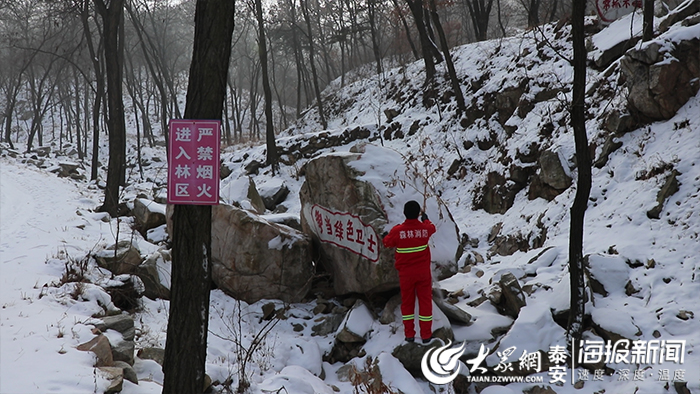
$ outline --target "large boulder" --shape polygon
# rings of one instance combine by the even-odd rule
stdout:
[[[310,288],[314,271],[311,242],[304,234],[289,227],[269,222],[259,216],[245,210],[223,204],[212,207],[212,278],[216,285],[229,295],[250,303],[263,299],[278,299],[288,302],[300,302]]]
[[[626,79],[626,84],[629,90],[628,105],[630,112],[643,120],[653,121],[670,119],[692,97],[700,90],[700,39],[696,38],[691,40],[672,42],[664,42],[654,41],[645,44],[639,48],[627,52],[621,61],[621,70]]]
[[[302,230],[312,238],[320,253],[320,261],[333,276],[334,289],[338,294],[378,292],[398,287],[398,274],[394,267],[394,250],[383,248],[381,234],[404,221],[403,204],[411,199],[426,204],[426,211],[437,230],[430,243],[435,276],[443,278],[456,272],[456,263],[462,252],[459,240],[457,227],[445,205],[440,203],[423,181],[422,177],[407,165],[401,155],[392,150],[370,145],[364,145],[350,153],[346,152],[323,155],[307,163],[304,168],[305,181],[300,190]]]

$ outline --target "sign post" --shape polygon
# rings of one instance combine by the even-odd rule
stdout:
[[[168,183],[167,203],[174,205],[172,220],[172,261],[170,303],[170,311],[163,367],[164,375],[163,393],[168,394],[201,390],[205,370],[211,273],[211,224],[212,206],[219,203],[220,120],[171,120],[169,126]]]
[[[167,202],[171,204],[204,205],[218,205],[219,192],[220,120],[171,120],[169,127],[168,187]]]

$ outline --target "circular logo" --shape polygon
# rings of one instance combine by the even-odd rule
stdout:
[[[424,355],[421,362],[421,369],[426,379],[435,384],[447,384],[454,380],[457,376],[461,367],[458,362],[460,356],[465,352],[466,343],[462,343],[460,347],[454,349],[450,349],[452,344],[449,340],[446,346],[429,349]]]

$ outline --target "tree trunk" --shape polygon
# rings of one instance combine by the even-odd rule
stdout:
[[[573,100],[571,110],[571,122],[574,132],[576,155],[578,170],[578,174],[576,194],[571,210],[571,217],[569,247],[570,301],[570,307],[568,323],[568,334],[570,339],[576,342],[581,338],[585,308],[585,289],[583,259],[583,247],[584,219],[591,188],[591,164],[585,122],[586,54],[584,38],[584,20],[586,0],[573,0],[572,27],[574,58]]]
[[[535,27],[539,25],[539,8],[541,0],[531,0],[528,10],[528,27],[530,28]]]
[[[83,26],[83,30],[89,52],[95,75],[96,86],[95,91],[95,96],[92,111],[92,127],[93,131],[92,140],[91,180],[95,180],[98,178],[99,154],[99,130],[100,126],[99,121],[100,109],[102,105],[102,99],[104,96],[104,76],[102,72],[102,67],[99,60],[100,56],[95,49],[91,35],[88,20],[88,0],[84,0],[83,6],[80,17]]]
[[[644,22],[643,33],[643,37],[642,39],[644,42],[649,41],[654,38],[654,0],[644,0],[643,7],[643,18]]]
[[[290,25],[294,58],[295,60],[297,78],[296,99],[296,119],[301,118],[301,106],[302,108],[301,98],[304,82],[304,75],[302,71],[302,61],[303,55],[297,32],[298,29],[296,15],[296,6],[294,0],[288,0],[290,15]]]
[[[106,72],[107,78],[107,94],[108,116],[107,123],[109,134],[109,160],[104,202],[99,211],[107,212],[113,217],[118,216],[119,194],[119,187],[125,182],[126,137],[126,129],[125,125],[122,86],[123,58],[123,31],[120,27],[123,23],[123,12],[124,0],[111,0],[108,8],[103,0],[94,0],[98,12],[101,16],[103,21]]]
[[[315,65],[315,52],[313,40],[311,20],[309,14],[307,0],[300,0],[302,12],[304,17],[307,28],[307,34],[309,41],[309,62],[311,69],[314,88],[318,106],[318,112],[322,128],[327,130],[327,122],[325,118],[317,73]]]
[[[275,140],[274,125],[274,121],[272,109],[272,95],[268,73],[268,58],[267,47],[263,17],[262,8],[262,0],[255,0],[255,10],[258,27],[258,38],[259,52],[261,67],[261,73],[265,105],[264,109],[266,120],[266,136],[267,158],[267,164],[271,165],[273,176],[279,168],[277,150]]]
[[[423,16],[422,0],[406,0],[412,13],[416,27],[418,31],[421,44],[421,50],[424,62],[426,74],[425,86],[428,86],[435,76],[436,71],[432,51],[433,44],[429,38],[425,22]]]
[[[163,369],[164,373],[163,393],[202,393],[204,384],[211,278],[211,206],[175,205],[173,217],[172,274],[170,310]],[[221,119],[225,95],[234,23],[234,0],[198,0],[196,6],[193,52],[189,75],[186,107],[184,117],[188,119]]]
[[[378,33],[376,25],[376,5],[375,0],[368,0],[368,17],[369,21],[373,52],[376,64],[376,71],[378,75],[382,75],[382,67],[380,47]]]
[[[469,0],[466,2],[470,15],[476,38],[479,41],[483,41],[487,39],[488,33],[489,18],[494,0],[488,0],[488,4],[483,0]]]
[[[436,5],[435,0],[430,0],[431,14],[436,30],[437,30],[446,64],[452,87],[455,97],[459,114],[466,112],[466,107],[464,98],[451,55],[449,51],[448,43],[441,24],[439,18]]]
[[[405,31],[406,37],[415,59],[417,60],[421,58],[420,57],[411,37],[411,33],[406,20],[399,5],[397,0],[392,0]]]

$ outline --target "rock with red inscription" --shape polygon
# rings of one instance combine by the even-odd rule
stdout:
[[[423,205],[431,221],[436,225],[437,233],[432,236],[430,243],[434,277],[443,278],[455,273],[462,250],[459,240],[457,227],[446,206],[441,203],[434,190],[423,181],[431,174],[421,174],[414,158],[405,158],[395,151],[372,145],[363,145],[348,152],[323,155],[307,163],[304,168],[305,181],[300,190],[302,230],[312,238],[320,256],[320,261],[333,277],[334,290],[339,294],[379,292],[398,287],[398,275],[394,267],[394,250],[382,247],[382,234],[404,221],[403,206],[408,200],[414,200]]]

